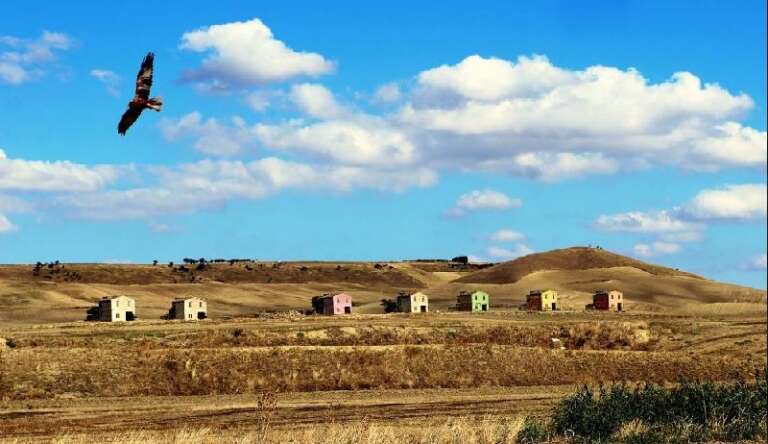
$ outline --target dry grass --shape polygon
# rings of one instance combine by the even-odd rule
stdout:
[[[55,437],[48,442],[58,444],[89,444],[97,442],[124,444],[155,443],[159,444],[214,443],[252,444],[268,443],[281,444],[285,443],[302,444],[415,444],[449,443],[462,444],[491,444],[514,443],[523,421],[517,417],[512,419],[489,417],[460,417],[446,420],[420,421],[409,424],[384,424],[363,420],[358,422],[341,424],[332,422],[304,428],[268,429],[264,432],[260,430],[216,430],[209,428],[183,428],[167,431],[136,431],[112,433],[78,434],[66,434]],[[26,444],[38,441],[24,437],[0,441],[9,444]]]
[[[0,399],[30,399],[66,396],[84,397],[89,396],[203,395],[253,393],[264,391],[296,392],[367,389],[458,388],[497,386],[558,385],[627,380],[662,382],[675,381],[682,377],[721,380],[748,373],[761,364],[743,359],[650,352],[615,352],[551,350],[492,345],[283,348],[222,348],[183,350],[144,349],[140,346],[125,345],[96,349],[21,349],[4,352],[0,364]]]
[[[16,347],[21,348],[100,348],[115,345],[135,344],[143,349],[160,348],[166,349],[303,346],[377,346],[400,345],[457,345],[480,344],[510,345],[548,348],[563,345],[569,349],[615,350],[648,350],[659,335],[645,322],[606,321],[551,324],[530,322],[522,324],[500,325],[478,323],[440,326],[410,326],[406,325],[373,325],[354,327],[327,326],[306,324],[294,327],[270,330],[232,324],[230,328],[200,329],[188,328],[179,332],[168,330],[141,330],[110,328],[89,330],[86,334],[28,335],[16,338]]]

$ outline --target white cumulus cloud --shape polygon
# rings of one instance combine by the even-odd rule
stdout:
[[[200,67],[185,73],[185,79],[199,81],[218,81],[227,84],[260,84],[268,82],[282,81],[299,76],[317,76],[333,72],[334,64],[318,53],[295,51],[279,40],[275,38],[271,30],[258,17],[248,21],[227,23],[205,27],[195,31],[187,32],[182,35],[180,49],[209,54]]]
[[[744,127],[736,121],[754,107],[753,99],[743,94],[732,94],[715,83],[704,83],[692,73],[680,71],[661,83],[651,83],[635,69],[623,70],[605,66],[591,66],[581,70],[561,69],[542,56],[521,57],[515,62],[474,55],[454,65],[446,65],[422,72],[417,77],[418,85],[411,101],[403,106],[398,116],[401,122],[417,128],[431,154],[453,156],[467,169],[491,169],[550,181],[582,175],[611,173],[623,169],[670,165],[685,169],[716,170],[729,167],[766,167],[766,132]]]
[[[39,78],[45,74],[44,66],[56,61],[56,51],[62,51],[70,49],[72,45],[72,39],[65,34],[55,32],[43,31],[40,37],[36,39],[24,39],[12,36],[6,36],[0,35],[0,82],[13,85],[18,85]]]
[[[484,190],[475,190],[461,195],[457,200],[454,206],[447,210],[445,215],[449,217],[460,217],[472,212],[488,210],[507,210],[520,207],[523,202],[519,199],[510,197],[504,193],[493,190],[488,189]]]
[[[356,119],[328,120],[306,125],[297,124],[292,122],[275,125],[257,124],[254,130],[260,142],[264,145],[273,149],[299,151],[325,160],[343,164],[360,165],[402,165],[415,163],[416,147],[407,134],[390,125],[383,119],[361,117]]]
[[[107,165],[88,166],[67,161],[38,161],[8,158],[4,151],[0,148],[0,190],[41,191],[88,191],[101,188],[115,181],[119,174],[119,167]]]
[[[379,86],[374,93],[373,101],[377,103],[394,103],[400,101],[403,95],[398,84],[394,83],[386,83],[386,84]]]
[[[608,215],[602,215],[598,217],[594,224],[596,228],[606,231],[644,233],[687,233],[693,231],[698,231],[701,227],[698,225],[681,219],[673,212],[661,210],[663,211],[637,211]]]
[[[290,96],[292,101],[305,113],[310,116],[324,119],[340,117],[346,114],[346,110],[336,100],[333,94],[328,89],[321,85],[308,83],[303,83],[292,86]]]
[[[493,258],[503,260],[510,260],[519,257],[523,256],[528,255],[535,252],[527,246],[523,244],[518,244],[512,248],[508,248],[493,246],[488,247],[486,251],[487,255]]]
[[[119,92],[118,88],[120,81],[120,76],[113,72],[113,71],[101,69],[92,69],[89,74],[103,84],[106,90],[110,95],[114,96],[118,96]]]
[[[768,189],[765,184],[743,184],[741,185],[727,185],[719,189],[707,189],[700,192],[689,202],[683,206],[683,213],[688,217],[699,220],[736,220],[765,219],[767,214]]]
[[[497,242],[511,242],[520,241],[525,239],[525,235],[517,231],[509,229],[500,229],[491,235],[490,239]]]
[[[251,200],[265,198],[282,190],[291,189],[344,192],[360,188],[394,191],[400,191],[414,187],[424,187],[433,185],[437,179],[435,173],[427,169],[401,170],[363,168],[348,166],[315,165],[288,161],[273,157],[269,157],[247,162],[236,160],[206,160],[170,167],[158,167],[153,169],[157,183],[151,186],[121,190],[108,190],[61,196],[55,202],[74,217],[102,220],[149,219],[166,214],[183,213],[220,209],[233,200]]]
[[[675,243],[658,241],[647,244],[643,243],[637,244],[633,247],[635,254],[642,257],[651,257],[661,255],[667,255],[676,253],[681,251],[681,246]]]
[[[173,141],[190,138],[195,139],[193,146],[196,150],[205,154],[219,156],[233,156],[242,153],[256,138],[252,128],[248,127],[243,119],[237,116],[232,117],[231,124],[225,124],[214,118],[203,119],[202,114],[196,111],[177,119],[167,118],[161,120],[160,125],[161,130],[166,140]]]

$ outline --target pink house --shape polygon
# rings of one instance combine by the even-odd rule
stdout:
[[[322,313],[326,315],[351,314],[352,310],[352,300],[351,296],[345,293],[337,293],[333,294],[324,295],[322,302]]]

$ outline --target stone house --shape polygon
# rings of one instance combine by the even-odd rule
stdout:
[[[399,293],[397,300],[397,307],[399,312],[414,313],[424,313],[428,312],[428,296],[422,292],[408,293]]]
[[[486,292],[480,291],[469,292],[461,291],[457,297],[457,303],[456,307],[458,311],[485,312],[490,311],[489,296]]]
[[[592,308],[596,310],[616,311],[619,312],[623,311],[624,307],[623,292],[616,290],[607,291],[605,290],[597,290],[593,295],[593,299]]]
[[[97,320],[104,322],[109,322],[132,321],[136,319],[136,307],[134,299],[120,295],[122,296],[108,297],[103,297],[98,303]]]
[[[558,308],[558,293],[554,290],[549,289],[547,290],[536,290],[530,291],[526,298],[526,307],[528,310],[547,311],[556,311]]]
[[[350,295],[343,293],[332,293],[313,298],[312,303],[315,312],[319,314],[331,315],[350,314],[352,311],[352,299]]]
[[[168,319],[191,320],[202,320],[207,318],[207,302],[203,299],[196,297],[190,297],[188,298],[181,298],[173,300],[168,315]]]

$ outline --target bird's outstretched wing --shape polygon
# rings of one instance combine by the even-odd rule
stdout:
[[[152,85],[153,73],[153,68],[154,54],[150,51],[145,57],[138,72],[136,82],[135,95],[145,99],[149,99],[150,90]]]
[[[139,117],[142,111],[142,108],[133,107],[129,107],[123,114],[118,125],[118,132],[120,135],[124,135],[128,129]]]

